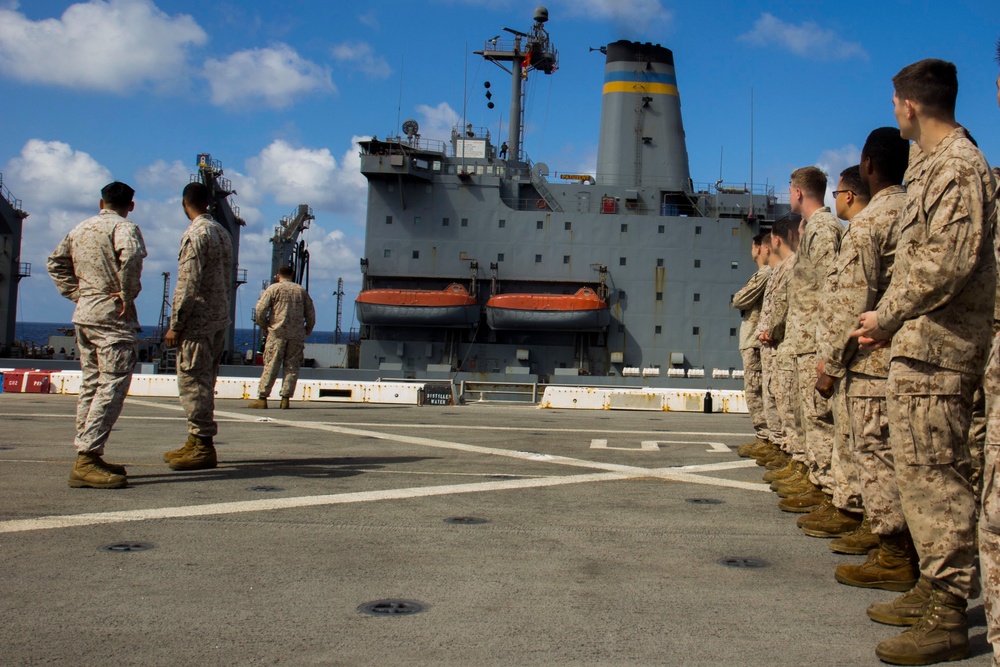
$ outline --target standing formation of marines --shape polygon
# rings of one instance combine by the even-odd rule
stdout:
[[[1000,474],[997,470],[1000,430],[1000,304],[997,298],[997,177],[965,128],[956,121],[957,71],[952,63],[930,59],[911,64],[893,77],[895,127],[878,128],[867,137],[859,165],[844,170],[833,193],[837,216],[849,222],[846,230],[824,204],[826,175],[810,166],[791,173],[791,210],[802,217],[797,233],[790,220],[777,221],[770,233],[771,252],[779,260],[758,303],[733,300],[749,316],[759,307],[756,333],[762,344],[763,381],[746,381],[748,393],[759,387],[759,398],[747,398],[757,438],[739,450],[770,470],[763,477],[781,497],[780,509],[802,514],[797,523],[807,536],[832,538],[831,551],[868,556],[861,564],[841,564],[833,575],[841,584],[901,592],[899,597],[867,607],[871,620],[908,629],[876,646],[877,657],[890,664],[923,665],[962,659],[969,654],[967,606],[982,590],[995,664],[1000,666]],[[973,419],[977,393],[986,397],[986,433]],[[758,272],[740,294],[756,289]]]
[[[941,60],[920,60],[893,77],[896,128],[877,128],[866,139],[859,164],[842,172],[835,190],[836,216],[824,203],[828,177],[814,166],[795,170],[789,188],[793,218],[777,221],[770,232],[753,238],[752,256],[759,269],[732,301],[744,317],[740,335],[747,399],[756,438],[738,451],[770,469],[763,477],[780,496],[780,509],[802,515],[797,522],[807,536],[834,538],[829,547],[839,553],[867,555],[865,562],[838,566],[835,580],[847,585],[901,592],[901,596],[866,609],[872,621],[908,628],[875,648],[879,658],[892,664],[923,665],[964,658],[969,653],[967,602],[980,594],[979,557],[994,665],[1000,663],[1000,301],[997,297],[997,175],[954,115],[958,87],[956,66]],[[116,181],[102,189],[99,214],[77,225],[49,257],[47,267],[61,294],[77,303],[74,315],[82,373],[74,442],[78,455],[69,477],[70,487],[119,488],[128,485],[125,467],[103,461],[104,446],[122,409],[136,359],[138,321],[135,306],[146,249],[138,227],[126,219],[134,207],[132,187]],[[214,395],[229,319],[234,261],[231,235],[208,214],[212,197],[206,185],[192,182],[183,190],[183,208],[191,224],[182,237],[172,319],[164,343],[177,349],[177,384],[190,432],[184,446],[163,455],[174,471],[216,467]],[[257,308],[258,323],[268,331],[265,369],[254,408],[264,408],[280,364],[285,366],[281,408],[287,408],[302,360],[302,343],[316,323],[312,300],[282,266],[277,283],[263,293]],[[986,431],[972,422],[976,393],[986,396]]]

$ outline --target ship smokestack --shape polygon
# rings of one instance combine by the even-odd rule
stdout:
[[[632,187],[651,186],[670,191],[681,191],[690,189],[690,174],[673,57],[670,50],[659,45],[621,40],[607,46],[597,167],[598,184]]]

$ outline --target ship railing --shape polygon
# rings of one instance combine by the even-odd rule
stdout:
[[[22,204],[22,200],[15,197],[13,195],[3,182],[3,174],[0,172],[0,193],[9,204],[18,212],[23,212]]]
[[[398,135],[397,136],[371,140],[367,142],[367,148],[362,146],[361,155],[379,155],[408,154],[414,151],[431,152],[446,154],[446,143],[442,140],[418,138],[412,139]]]
[[[775,187],[769,184],[752,184],[744,182],[737,183],[724,182],[718,181],[714,183],[700,182],[691,182],[692,194],[749,194],[765,196],[774,198],[776,196]]]

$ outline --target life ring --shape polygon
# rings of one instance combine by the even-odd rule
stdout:
[[[536,203],[537,208],[541,210],[545,209],[547,206],[547,202],[543,199],[538,199]]]

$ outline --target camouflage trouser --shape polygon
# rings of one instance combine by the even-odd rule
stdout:
[[[760,348],[748,348],[739,350],[742,357],[744,373],[744,389],[745,399],[753,427],[757,438],[768,441],[770,438],[764,406],[762,380],[762,365]]]
[[[887,379],[849,373],[847,381],[847,392],[853,451],[859,476],[864,505],[870,519],[872,531],[878,535],[890,535],[903,532],[906,528],[899,497],[895,466],[889,440],[889,423],[886,400]]]
[[[862,512],[863,506],[858,469],[852,446],[850,423],[847,406],[847,398],[844,388],[844,381],[841,379],[836,382],[835,392],[831,400],[834,420],[834,443],[831,460],[831,475],[833,482],[833,504],[840,509],[853,512]]]
[[[832,457],[834,445],[834,427],[831,400],[823,398],[814,390],[817,379],[817,357],[815,353],[795,355],[795,366],[796,386],[798,393],[798,406],[799,422],[797,431],[805,446],[807,461],[810,468],[810,479],[826,493],[832,496],[834,491],[834,482],[831,471]]]
[[[920,572],[937,587],[962,598],[971,599],[978,595],[975,543],[976,501],[969,480],[970,464],[968,437],[973,396],[980,379],[974,375],[945,369],[917,360],[898,357],[891,360],[887,395],[892,453],[895,462],[902,509],[920,560]]]
[[[767,347],[761,347],[762,380],[762,390],[765,414],[771,442],[783,449],[786,447],[786,440],[780,415],[777,406],[773,383],[775,379],[776,365],[776,354],[773,348]]]
[[[775,372],[772,384],[785,438],[785,451],[793,457],[798,462],[805,463],[806,459],[804,444],[799,437],[796,422],[796,398],[798,393],[795,387],[794,356],[782,353],[780,345],[775,354]]]
[[[995,337],[983,382],[983,388],[986,398],[986,441],[982,474],[982,499],[979,526],[979,549],[984,607],[988,624],[987,640],[992,644],[994,652],[994,665],[1000,665],[1000,468],[1000,380],[1000,337]]]
[[[189,434],[199,437],[214,437],[218,430],[214,417],[214,407],[215,387],[222,355],[225,347],[226,330],[222,329],[214,333],[188,338],[182,337],[177,356],[177,379],[180,401],[187,416]]]
[[[264,369],[259,384],[258,396],[262,398],[268,398],[278,375],[279,369],[283,367],[284,373],[280,394],[284,398],[291,398],[294,393],[299,374],[299,370],[304,360],[304,341],[282,339],[274,335],[268,336],[265,346],[263,358]]]
[[[134,334],[109,327],[77,325],[77,346],[80,356],[82,379],[77,405],[75,447],[78,452],[90,452],[101,456],[111,431],[121,412],[130,386],[134,366],[137,359],[137,342]]]

